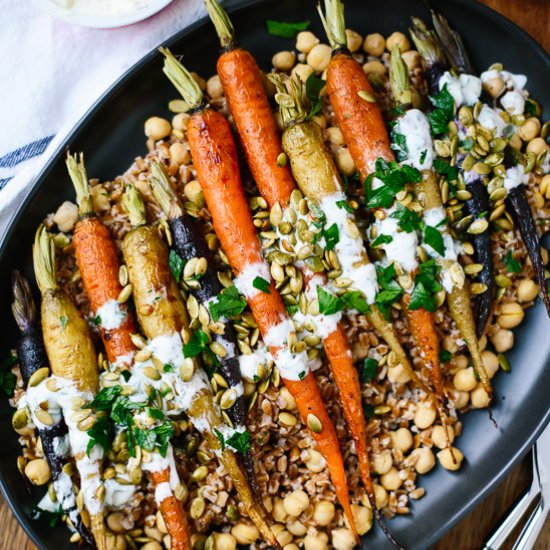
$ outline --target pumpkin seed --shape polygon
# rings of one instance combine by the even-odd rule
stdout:
[[[148,360],[152,355],[152,351],[151,350],[147,348],[143,348],[137,352],[135,356],[135,360],[138,362],[144,362]]]
[[[124,264],[120,266],[118,275],[119,283],[120,283],[122,287],[124,287],[128,284],[129,276],[127,267]]]
[[[130,468],[128,472],[129,474],[130,481],[135,485],[137,485],[141,483],[143,476],[142,470],[139,467],[135,466]]]
[[[462,165],[462,169],[465,173],[466,172],[470,171],[474,165],[475,161],[474,157],[471,155],[467,155],[463,161]]]
[[[282,412],[280,413],[279,414],[279,420],[282,424],[286,426],[291,427],[297,424],[297,420],[295,416],[290,413],[286,412]]]
[[[498,353],[497,356],[501,369],[505,372],[510,372],[511,368],[508,360],[506,356],[502,353]]]
[[[490,199],[495,202],[506,197],[507,196],[507,192],[506,188],[502,187],[497,189],[490,194]]]
[[[277,164],[279,167],[283,167],[287,165],[288,159],[288,158],[285,152],[281,152],[277,157]]]
[[[142,349],[146,346],[146,342],[141,335],[135,333],[131,333],[130,337],[133,343],[137,348]]]
[[[371,103],[375,103],[377,102],[377,98],[374,94],[370,92],[365,90],[362,90],[358,92],[358,96],[365,101]]]
[[[489,221],[493,221],[497,219],[504,213],[505,209],[505,204],[501,204],[492,211],[490,217],[489,216]]]
[[[18,410],[14,413],[12,419],[12,425],[15,431],[20,430],[24,428],[28,425],[30,419],[29,418],[28,412],[26,408]]]
[[[377,415],[382,415],[387,413],[391,411],[391,407],[386,405],[379,405],[374,408],[374,414]]]
[[[87,431],[93,427],[93,426],[96,422],[96,418],[93,416],[89,416],[89,417],[81,421],[77,424],[78,429],[81,431]]]
[[[507,288],[511,287],[513,283],[511,279],[503,274],[499,274],[495,276],[495,282],[498,286],[503,288]]]
[[[39,406],[36,410],[35,408],[34,414],[35,418],[41,423],[45,425],[50,426],[54,424],[53,418],[49,412],[45,410],[40,407]]]
[[[49,374],[50,373],[49,368],[45,367],[42,367],[33,373],[30,378],[28,383],[28,387],[34,387],[40,384]]]
[[[190,381],[193,376],[195,370],[195,366],[194,362],[192,358],[185,358],[182,362],[179,371],[180,376],[183,381],[186,382]]]
[[[315,273],[319,273],[325,270],[322,262],[319,256],[310,256],[304,260],[304,264]]]
[[[491,171],[491,167],[484,163],[481,162],[477,162],[479,163],[474,164],[473,169],[474,172],[480,175],[486,175],[490,173]]]
[[[473,234],[480,234],[484,232],[488,229],[489,225],[488,221],[484,219],[478,219],[473,222],[470,225],[467,231],[468,233]]]
[[[208,474],[208,467],[203,465],[198,467],[192,472],[192,476],[191,476],[194,481],[200,481],[204,479]]]
[[[314,415],[310,413],[307,417],[306,421],[309,428],[315,433],[321,433],[323,428],[321,421]]]
[[[132,294],[133,290],[133,286],[130,282],[122,289],[118,296],[117,301],[120,303],[126,303]]]
[[[483,267],[483,265],[478,263],[472,263],[474,264],[469,264],[464,267],[464,271],[468,274],[471,275],[476,274],[482,271]]]
[[[157,369],[153,367],[149,366],[148,366],[143,369],[143,374],[152,380],[157,381],[161,379],[161,376]]]
[[[485,284],[476,282],[477,283],[472,283],[470,287],[471,293],[474,295],[478,295],[483,293],[487,291],[487,287]]]
[[[466,201],[470,199],[471,199],[472,195],[469,191],[465,190],[459,190],[456,192],[456,196],[459,200]]]
[[[59,388],[57,384],[57,380],[55,378],[51,378],[47,380],[45,384],[48,390],[52,392],[56,392],[60,389]]]
[[[197,261],[195,267],[195,276],[198,277],[203,275],[206,273],[208,266],[207,259],[204,257],[199,257]]]
[[[237,393],[235,389],[231,388],[224,392],[222,396],[220,401],[220,405],[221,409],[226,410],[232,407],[235,403],[237,399]]]
[[[72,413],[69,417],[70,421],[73,422],[77,423],[89,417],[92,413],[91,409],[83,409]]]

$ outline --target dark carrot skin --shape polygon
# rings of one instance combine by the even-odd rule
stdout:
[[[252,54],[239,47],[222,52],[217,63],[217,71],[242,143],[243,149],[254,180],[261,186],[261,193],[270,205],[278,201],[283,209],[287,204],[295,185],[288,166],[279,166],[277,159],[282,150],[279,132],[263,86],[260,70]]]
[[[242,185],[238,166],[236,149],[228,122],[222,115],[207,108],[202,108],[191,116],[187,129],[190,148],[198,178],[202,186],[206,202],[211,213],[215,231],[232,267],[238,274],[252,263],[263,262],[260,243],[252,219]],[[323,428],[319,434],[312,433],[327,461],[338,498],[343,507],[353,531],[357,535],[351,510],[343,460],[334,428],[326,410],[313,374],[309,373],[303,380],[295,382],[282,378],[285,384],[293,395],[304,420],[311,412],[321,420]],[[289,318],[281,296],[271,281],[269,293],[259,292],[248,301],[262,336],[266,336],[270,328]],[[271,348],[275,355],[279,348]]]
[[[119,281],[119,262],[115,246],[111,238],[109,231],[97,217],[89,217],[81,220],[76,225],[73,242],[77,261],[82,277],[83,285],[90,302],[91,309],[95,312],[109,300],[116,300],[123,288]],[[110,362],[115,362],[117,358],[135,352],[136,348],[129,335],[136,332],[135,324],[126,304],[121,304],[121,308],[127,312],[126,320],[117,328],[110,330],[105,330],[100,325],[100,331],[108,358]]]
[[[341,129],[350,152],[363,181],[374,171],[376,160],[381,157],[387,160],[394,160],[389,137],[378,103],[365,101],[358,95],[362,90],[374,95],[372,87],[360,64],[345,50],[335,50],[327,69],[326,88],[338,124]]]
[[[173,495],[162,500],[159,507],[171,539],[171,550],[189,550],[192,546],[188,530],[187,519],[180,501]],[[151,477],[155,485],[158,486],[162,483],[170,483],[170,469],[163,469],[165,470],[151,472]]]

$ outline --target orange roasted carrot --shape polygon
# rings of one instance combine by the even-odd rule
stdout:
[[[120,265],[115,246],[108,230],[94,212],[92,199],[82,155],[78,161],[76,156],[68,155],[66,164],[76,192],[80,218],[75,227],[73,242],[78,266],[82,277],[83,285],[90,302],[90,306],[100,331],[109,361],[113,363],[121,360],[130,365],[136,348],[131,339],[131,334],[136,332],[135,324],[126,304],[117,302],[123,288],[119,280],[119,271]]]
[[[343,460],[334,427],[327,412],[313,374],[308,371],[306,354],[291,353],[292,343],[296,338],[293,326],[280,295],[271,279],[268,267],[263,258],[260,244],[244,192],[238,166],[237,153],[230,127],[224,116],[212,110],[205,104],[202,92],[189,72],[179,64],[168,50],[162,49],[162,53],[166,56],[164,71],[193,110],[187,129],[188,140],[193,161],[212,219],[215,231],[234,271],[241,280],[242,288],[264,340],[273,355],[282,379],[295,399],[303,419],[307,424],[327,462],[336,492],[355,537],[359,539],[351,510]],[[258,275],[270,281],[269,292],[254,291],[247,279]]]
[[[181,503],[173,494],[164,497],[161,501],[159,507],[168,532],[170,536],[171,546],[171,550],[187,550],[192,547],[188,529],[187,519]],[[161,471],[152,471],[151,476],[156,488],[165,483],[170,484],[170,469],[165,469]]]
[[[133,363],[133,356],[137,349],[131,338],[131,334],[137,332],[133,317],[125,303],[119,303],[117,299],[123,289],[119,279],[119,262],[115,246],[107,229],[95,214],[82,154],[79,158],[68,154],[66,164],[76,191],[80,217],[75,229],[73,241],[78,265],[86,292],[103,340],[109,361],[120,365],[121,361],[130,368]],[[185,550],[191,547],[188,533],[187,522],[181,503],[173,495],[165,497],[160,503],[160,509],[171,539],[172,549]],[[170,480],[170,468],[151,473],[156,488],[162,483]],[[114,317],[109,319],[101,318],[107,314]]]

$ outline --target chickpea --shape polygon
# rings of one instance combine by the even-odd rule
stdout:
[[[435,457],[433,453],[430,448],[426,447],[419,447],[412,452],[410,456],[414,455],[418,457],[415,466],[415,470],[420,474],[424,474],[430,471],[435,465]]]
[[[355,547],[356,542],[353,534],[351,530],[347,528],[340,528],[332,531],[332,545],[335,550],[350,550]]]
[[[127,542],[125,538],[122,534],[119,534],[114,537],[114,545],[113,550],[126,550],[127,548]]]
[[[350,29],[346,29],[347,47],[350,52],[354,53],[360,49],[363,43],[363,40],[360,34]]]
[[[35,485],[44,485],[50,481],[51,475],[50,469],[48,464],[45,459],[40,458],[29,461],[26,465],[24,471],[27,478]]]
[[[190,117],[190,115],[186,113],[177,113],[172,119],[172,125],[175,130],[182,132],[186,130]]]
[[[148,138],[150,138],[155,142],[163,139],[169,136],[172,130],[172,127],[169,121],[163,118],[159,117],[151,117],[146,120],[144,128],[145,134]]]
[[[325,550],[328,546],[328,536],[324,533],[319,533],[316,535],[306,535],[303,542],[304,546],[304,550]]]
[[[447,434],[449,440],[452,445],[455,437],[454,430],[452,426],[447,426],[447,428],[441,425],[434,426],[432,433],[432,441],[435,446],[441,449],[447,447]]]
[[[309,498],[307,494],[302,490],[296,490],[291,493],[284,498],[283,502],[284,508],[287,514],[297,517],[308,507],[309,503]]]
[[[124,515],[119,512],[113,512],[107,516],[107,525],[112,532],[116,534],[123,533],[126,531],[126,527],[124,524]]]
[[[158,543],[160,542],[155,541],[151,541],[141,546],[141,550],[163,550],[161,544]]]
[[[300,537],[305,535],[307,531],[306,527],[302,522],[298,521],[294,521],[286,524],[286,527],[287,531],[291,533],[292,535]]]
[[[522,141],[518,134],[516,132],[509,141],[509,145],[514,149],[519,151],[522,147]]]
[[[373,33],[366,36],[363,45],[363,50],[368,54],[373,56],[380,57],[384,52],[386,44],[385,38],[381,34],[377,33]]]
[[[387,371],[387,376],[388,380],[392,383],[401,384],[405,384],[411,380],[410,376],[402,365],[398,364],[397,366],[393,367],[389,367]]]
[[[394,491],[400,488],[403,482],[399,474],[398,470],[393,466],[388,472],[380,476],[380,481],[382,485],[386,490],[390,491]]]
[[[335,127],[330,127],[325,131],[325,135],[329,142],[335,145],[342,146],[345,144],[343,133],[339,127],[333,126]]]
[[[180,165],[184,164],[186,165],[190,163],[191,159],[190,152],[184,144],[179,142],[174,142],[176,143],[171,144],[169,149],[170,157],[171,161],[176,164]]]
[[[303,31],[298,33],[296,40],[296,49],[301,52],[306,54],[310,52],[313,47],[320,43],[319,39],[310,31]]]
[[[91,187],[91,193],[93,202],[94,210],[98,212],[109,210],[110,206],[110,199],[108,193],[102,185],[95,185]]]
[[[318,450],[312,449],[308,451],[309,453],[309,459],[305,463],[307,468],[314,473],[318,473],[324,470],[326,465],[326,460],[322,454]]]
[[[519,283],[517,290],[517,294],[519,302],[529,302],[536,299],[539,289],[538,285],[531,279],[522,279]],[[549,177],[550,176],[544,176]]]
[[[291,76],[299,78],[304,84],[310,75],[315,72],[313,68],[306,64],[298,63],[293,68],[291,72]]]
[[[483,89],[492,97],[495,98],[499,97],[504,90],[506,86],[504,80],[500,77],[496,77],[490,79],[482,84]]]
[[[392,443],[393,447],[400,450],[405,453],[412,447],[413,443],[413,439],[412,434],[408,428],[403,427],[395,431],[391,432]]]
[[[285,522],[288,514],[285,509],[283,504],[283,500],[278,497],[274,498],[272,513],[273,518],[278,522]]]
[[[220,80],[219,75],[215,75],[207,80],[206,85],[206,91],[209,97],[213,99],[219,99],[223,97],[224,93],[223,87]]]
[[[459,391],[455,391],[456,396],[454,400],[455,407],[458,409],[462,409],[466,407],[468,404],[470,396],[469,392]]]
[[[523,125],[519,127],[518,132],[520,138],[524,141],[530,141],[537,137],[539,133],[541,127],[541,123],[539,119],[535,117],[530,117],[532,118],[527,119]]]
[[[350,152],[348,148],[342,147],[336,151],[335,157],[336,163],[340,172],[347,176],[352,176],[356,171],[356,167]]]
[[[523,309],[518,303],[514,302],[507,302],[500,305],[500,313],[497,318],[497,321],[501,328],[508,329],[513,328],[519,325],[523,320],[525,314]]]
[[[371,464],[373,471],[381,475],[387,473],[392,468],[393,462],[391,451],[387,450],[383,450],[382,452],[374,454],[372,458]]]
[[[144,534],[149,537],[159,542],[162,542],[163,536],[163,535],[160,530],[154,527],[145,526],[144,529]]]
[[[410,50],[403,53],[402,57],[408,68],[410,72],[411,71],[421,66],[421,59],[419,53],[415,50]]]
[[[453,379],[453,383],[455,388],[460,391],[470,391],[476,387],[477,383],[475,372],[473,367],[468,367],[468,368],[460,370],[456,372]]]
[[[491,340],[495,349],[498,353],[502,353],[507,351],[513,347],[514,343],[514,335],[512,331],[502,328],[501,327],[491,338]]]
[[[454,366],[458,369],[463,369],[467,368],[468,364],[468,358],[464,355],[461,354],[454,356],[453,361]]]
[[[214,546],[215,550],[235,550],[237,543],[235,538],[231,534],[227,533],[214,533],[214,540],[215,542]]]
[[[375,502],[377,509],[381,509],[385,507],[388,503],[389,498],[386,489],[382,486],[378,484],[373,484],[374,494],[375,498]]]
[[[296,544],[292,543],[290,544],[288,544],[283,547],[283,550],[299,550],[299,548]]]
[[[323,115],[316,115],[311,118],[312,122],[313,122],[323,130],[326,129],[327,124],[326,117]]]
[[[371,529],[372,525],[372,510],[368,507],[352,504],[351,507],[352,512],[356,526],[359,535],[363,535]]]
[[[427,428],[432,425],[436,417],[436,413],[435,408],[426,403],[421,403],[417,408],[414,418],[414,422],[417,427],[422,430]]]
[[[492,351],[484,350],[481,354],[484,366],[486,371],[489,378],[493,378],[499,368],[499,363],[498,358]]]
[[[333,503],[329,501],[319,501],[315,506],[313,516],[315,523],[320,526],[325,526],[330,524],[334,517],[335,513],[335,507]]]
[[[78,211],[78,206],[70,201],[64,201],[61,205],[57,210],[53,218],[54,223],[56,223],[60,231],[66,233],[72,231],[77,221],[79,216]]]
[[[163,539],[163,543],[166,549],[167,548],[169,550],[171,549],[171,539],[170,535],[165,535]]]
[[[331,49],[329,45],[323,44],[316,44],[307,55],[307,62],[310,67],[316,72],[320,72],[324,71],[327,67],[330,61],[331,57]]]
[[[479,385],[470,393],[471,404],[473,408],[484,408],[488,407],[490,403],[490,399],[488,394],[481,384],[477,384]]]
[[[410,43],[407,37],[403,33],[399,32],[393,32],[386,40],[386,48],[390,53],[396,45],[399,47],[401,53],[407,52],[411,47]]]
[[[548,146],[543,138],[539,137],[535,137],[537,138],[531,140],[528,144],[526,150],[528,153],[531,152],[538,156],[540,154],[544,151],[548,150]]]
[[[191,202],[201,207],[204,203],[204,197],[203,193],[202,188],[198,180],[190,180],[184,187],[184,193],[187,199]]]
[[[284,546],[291,543],[293,539],[293,537],[291,533],[285,529],[282,529],[277,535],[276,533],[276,538],[280,545]]]
[[[156,525],[160,532],[164,534],[168,534],[168,531],[163,517],[161,512],[159,510],[156,515]]]
[[[382,76],[387,73],[387,69],[385,65],[381,62],[377,60],[373,60],[375,61],[370,61],[363,64],[363,70],[367,75],[373,73]]]
[[[259,537],[259,532],[258,528],[254,525],[242,523],[237,523],[231,530],[231,535],[235,538],[237,543],[244,545],[249,545],[255,542]]]
[[[295,52],[291,51],[280,51],[275,54],[272,58],[272,63],[275,68],[282,71],[289,71],[294,65],[296,60],[296,56]]]
[[[452,449],[447,448],[443,449],[437,453],[437,456],[441,465],[446,469],[452,471],[458,470],[461,466],[464,456],[457,448],[453,447],[451,448]],[[453,459],[453,454],[456,461],[456,463]],[[451,455],[451,449],[453,450]]]

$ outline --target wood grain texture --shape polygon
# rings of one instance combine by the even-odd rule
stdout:
[[[531,481],[531,460],[529,455],[506,479],[498,489],[493,493],[473,512],[448,533],[439,543],[434,546],[432,550],[474,550],[480,548],[505,513],[526,489]],[[519,25],[538,41],[550,53],[550,34],[548,30],[550,18],[550,2],[546,0],[481,0],[484,4],[498,11]],[[35,546],[30,541],[11,513],[4,499],[0,495],[0,550],[35,550]],[[549,517],[533,550],[550,550],[550,517]]]

